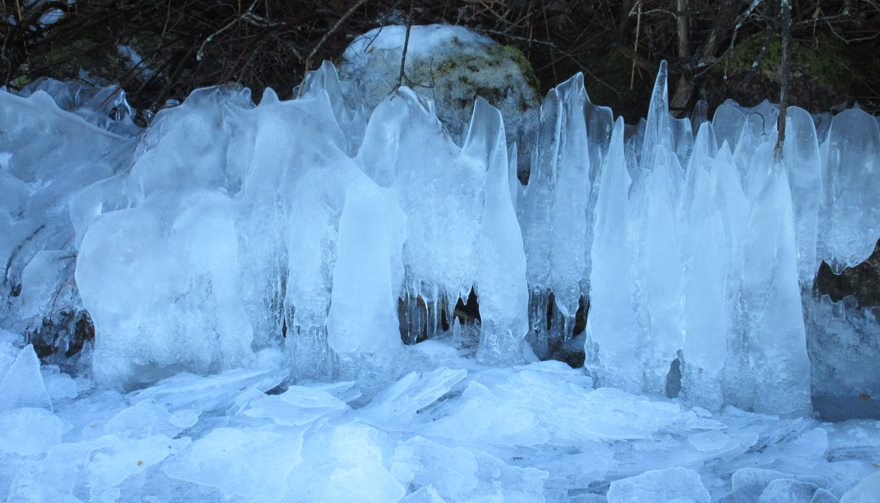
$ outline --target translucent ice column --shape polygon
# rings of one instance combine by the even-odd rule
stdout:
[[[834,117],[826,141],[822,147],[823,172],[826,188],[827,220],[824,224],[821,239],[825,255],[821,258],[828,259],[837,274],[845,267],[855,266],[870,257],[880,233],[880,180],[877,176],[880,160],[880,132],[877,121],[871,116],[861,110],[849,109]]]
[[[789,415],[801,414],[810,410],[810,364],[806,350],[806,339],[798,277],[796,241],[791,195],[785,170],[779,163],[771,167],[765,184],[752,206],[749,222],[749,236],[745,244],[742,291],[740,300],[743,319],[744,345],[740,348],[748,360],[747,373],[737,385],[744,391],[743,398],[751,403],[737,404],[759,412]]]
[[[521,231],[514,211],[509,189],[507,149],[503,121],[500,112],[479,97],[475,104],[473,117],[461,155],[461,162],[470,163],[485,170],[483,185],[483,209],[478,248],[478,267],[476,275],[476,292],[479,298],[482,323],[477,357],[487,362],[510,363],[521,360],[521,345],[528,329],[528,287],[526,281],[526,262]]]
[[[617,387],[634,392],[642,391],[642,370],[640,354],[640,330],[633,304],[634,286],[631,280],[635,265],[635,251],[630,234],[630,210],[628,196],[631,180],[626,163],[623,140],[624,130],[622,118],[618,118],[613,130],[609,152],[601,177],[600,189],[595,210],[594,237],[592,248],[593,267],[591,273],[591,311],[587,321],[587,336],[585,349],[587,356],[586,367],[598,377],[600,384]]]

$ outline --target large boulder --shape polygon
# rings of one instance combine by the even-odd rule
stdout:
[[[459,144],[463,141],[473,110],[475,99],[480,96],[502,111],[508,144],[516,140],[518,146],[518,165],[521,172],[528,169],[530,153],[538,125],[540,100],[536,91],[537,83],[527,61],[515,48],[503,46],[463,26],[439,25],[411,26],[405,61],[405,77],[401,84],[412,88],[418,93],[433,99],[438,116],[444,127]],[[343,54],[339,67],[340,77],[354,80],[364,97],[367,106],[371,111],[398,86],[407,30],[405,26],[384,26],[356,38]]]

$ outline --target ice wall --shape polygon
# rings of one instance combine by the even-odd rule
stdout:
[[[608,110],[590,103],[580,74],[552,90],[544,101],[528,186],[520,187],[499,111],[478,99],[463,146],[456,145],[437,120],[434,102],[405,87],[396,90],[368,114],[354,87],[341,82],[329,62],[307,77],[294,100],[282,101],[269,89],[257,107],[246,90],[225,86],[195,91],[182,105],[161,111],[143,132],[125,121],[100,121],[86,101],[61,110],[66,87],[25,97],[0,92],[0,184],[0,256],[7,264],[2,301],[4,325],[20,331],[8,319],[39,318],[62,289],[91,313],[97,331],[92,375],[102,385],[131,388],[183,371],[209,374],[242,367],[285,366],[296,379],[325,379],[390,368],[402,345],[451,332],[481,333],[472,353],[483,361],[509,365],[530,357],[523,338],[548,346],[572,337],[578,311],[586,313],[585,366],[599,385],[677,397],[715,409],[725,404],[766,412],[796,414],[809,410],[811,364],[806,352],[807,330],[825,330],[802,305],[820,261],[849,266],[866,258],[880,234],[874,175],[880,143],[877,121],[857,109],[837,115],[820,134],[806,111],[790,108],[783,156],[775,157],[777,108],[767,102],[750,109],[726,102],[695,134],[690,121],[669,116],[664,64],[658,76],[649,116],[637,126],[626,126]],[[474,289],[480,305],[479,325],[462,329],[454,306]],[[130,113],[118,102],[113,113]]]
[[[82,319],[82,304],[74,277],[76,257],[75,232],[68,214],[70,203],[84,187],[116,174],[127,167],[137,143],[124,95],[115,87],[83,91],[80,87],[49,80],[40,80],[23,90],[20,96],[0,91],[0,262],[3,274],[0,278],[0,325],[19,333],[27,333],[40,349],[55,346],[62,357],[76,330],[76,322]]]

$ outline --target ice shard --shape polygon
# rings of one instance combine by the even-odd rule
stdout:
[[[669,113],[667,75],[667,64],[664,60],[660,66],[652,93],[648,115],[646,120],[639,160],[641,166],[650,166],[652,162],[652,157],[655,153],[655,146],[663,146],[666,152],[675,152],[672,135],[671,117]]]
[[[624,129],[622,118],[618,118],[614,126],[608,156],[602,171],[600,190],[595,210],[594,239],[592,248],[593,264],[591,275],[591,311],[586,328],[587,334],[585,350],[587,357],[585,365],[598,379],[599,384],[638,392],[642,391],[642,374],[639,351],[641,343],[639,326],[633,303],[634,287],[631,280],[634,273],[636,251],[630,236],[630,210],[628,196],[631,180],[625,160],[623,139]]]
[[[818,268],[817,253],[817,242],[819,215],[826,212],[822,206],[823,202],[822,169],[818,143],[812,117],[803,109],[789,106],[786,117],[786,139],[783,152],[783,159],[791,186],[793,209],[796,231],[799,280],[805,289],[811,288]]]
[[[10,409],[21,408],[39,408],[53,411],[53,405],[50,397],[46,390],[43,378],[40,371],[40,361],[36,354],[32,345],[27,345],[20,352],[0,382],[0,412]]]
[[[723,403],[721,373],[727,354],[727,340],[731,319],[728,313],[729,306],[726,300],[727,276],[731,268],[731,257],[725,238],[724,223],[717,199],[713,195],[712,185],[719,183],[708,169],[712,159],[692,160],[682,202],[680,238],[681,256],[683,271],[683,313],[684,339],[681,349],[682,397],[705,407],[719,408]],[[694,155],[706,155],[698,135]],[[704,138],[714,147],[714,139],[707,133]],[[710,123],[704,123],[700,131],[709,131]]]
[[[557,177],[555,158],[559,139],[556,132],[558,128],[561,98],[557,89],[550,89],[541,106],[541,119],[536,148],[534,149],[528,183],[524,190],[523,203],[518,209],[523,232],[525,249],[528,262],[527,278],[532,297],[546,297],[550,286],[552,238],[552,228],[550,224],[553,218],[556,197]]]
[[[557,112],[557,126],[549,155],[556,177],[555,201],[552,221],[548,222],[551,228],[550,287],[554,294],[555,302],[565,321],[566,336],[570,336],[581,295],[581,280],[586,272],[585,256],[587,241],[587,228],[590,222],[587,212],[591,189],[590,178],[590,163],[587,132],[584,113],[584,109],[587,99],[583,84],[583,76],[579,74],[557,87],[560,108]]]
[[[521,232],[510,196],[508,176],[508,162],[503,120],[500,112],[479,97],[475,104],[473,118],[461,155],[461,162],[468,163],[485,170],[483,185],[483,207],[478,249],[478,265],[475,288],[479,300],[482,323],[477,357],[485,362],[512,363],[522,359],[522,342],[528,330],[528,286],[526,282],[526,260]]]
[[[332,108],[335,119],[346,137],[346,145],[345,152],[351,156],[355,155],[362,143],[367,123],[367,113],[363,97],[358,90],[354,82],[340,80],[335,66],[328,61],[324,61],[319,69],[306,74],[301,85],[297,88],[295,93],[297,98],[303,98],[316,97],[321,91],[326,92]]]
[[[748,359],[748,370],[738,384],[749,403],[736,405],[760,412],[788,415],[802,414],[810,410],[810,364],[806,350],[806,339],[798,277],[794,219],[788,179],[782,165],[774,164],[751,209],[749,223],[750,234],[745,244],[742,290],[740,304],[743,320],[744,343],[742,356]]]
[[[670,366],[682,344],[684,337],[682,303],[683,272],[678,240],[678,223],[676,217],[676,187],[681,170],[675,155],[666,151],[662,145],[656,145],[652,155],[653,165],[643,184],[633,189],[633,210],[631,224],[637,234],[635,273],[636,293],[635,301],[641,333],[639,346],[642,352],[641,359],[644,371],[644,391],[662,394]]]

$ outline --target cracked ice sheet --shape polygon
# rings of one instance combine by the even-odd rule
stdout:
[[[511,368],[482,367],[443,340],[407,347],[396,367],[377,379],[375,375],[349,383],[297,383],[276,394],[265,394],[276,378],[272,372],[233,372],[211,377],[184,375],[128,395],[89,388],[54,404],[56,410],[16,408],[4,413],[0,460],[0,500],[23,501],[362,501],[617,501],[632,495],[660,501],[672,497],[692,501],[739,501],[753,497],[770,500],[786,489],[832,502],[878,471],[872,464],[880,461],[880,422],[864,420],[830,424],[808,418],[786,419],[728,408],[714,413],[673,400],[635,395],[608,388],[595,389],[585,373],[558,362],[538,362]]]

